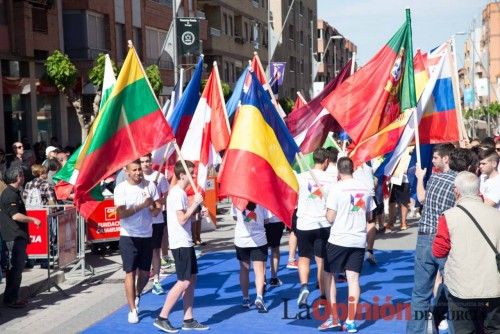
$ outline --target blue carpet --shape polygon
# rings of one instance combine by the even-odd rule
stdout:
[[[239,284],[239,265],[233,252],[219,252],[205,255],[198,259],[199,269],[198,280],[195,292],[194,316],[197,320],[210,326],[210,333],[232,333],[238,331],[242,333],[318,333],[317,327],[323,322],[318,317],[321,313],[310,311],[310,320],[306,309],[297,309],[296,300],[300,288],[297,271],[288,269],[283,265],[287,260],[286,254],[282,255],[279,276],[284,284],[279,287],[269,289],[264,297],[270,313],[260,315],[253,306],[250,310],[242,308],[240,304],[242,299]],[[373,333],[404,333],[406,325],[406,314],[412,292],[414,252],[393,250],[375,252],[379,264],[376,268],[365,263],[360,280],[362,293],[360,303],[364,304],[360,320],[356,321],[360,332]],[[88,328],[84,333],[155,333],[160,331],[153,327],[153,322],[163,306],[165,296],[157,296],[149,292],[141,297],[139,324],[128,324],[127,319],[128,306],[123,307],[101,321]],[[180,329],[182,321],[182,302],[178,301],[170,316],[171,323]],[[337,288],[338,302],[345,302],[347,297],[347,283],[339,283]],[[171,275],[161,282],[166,291],[175,283],[176,275]],[[311,266],[310,282],[316,282],[315,266]],[[318,290],[314,290],[309,297],[310,303],[319,296]],[[255,299],[255,289],[251,288],[250,293],[251,300]],[[381,319],[381,315],[389,315],[388,319]],[[251,287],[254,280],[251,272]],[[310,283],[310,289],[314,287],[315,283]],[[295,318],[297,314],[300,319]]]

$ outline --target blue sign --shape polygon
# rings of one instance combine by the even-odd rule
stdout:
[[[471,88],[465,88],[464,91],[464,104],[471,105],[473,105],[474,101],[474,90]]]

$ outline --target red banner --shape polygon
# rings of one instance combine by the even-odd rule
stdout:
[[[119,218],[117,214],[113,199],[107,199],[100,203],[93,213],[92,213],[87,221],[87,241],[92,242],[114,241],[119,240],[120,232],[120,225]]]
[[[41,225],[38,227],[33,223],[28,224],[29,235],[32,242],[27,246],[27,253],[30,258],[46,258],[48,254],[48,209],[39,209],[37,210],[27,210],[27,214],[28,216],[37,218],[41,221]]]

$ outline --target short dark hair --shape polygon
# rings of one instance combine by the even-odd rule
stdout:
[[[482,139],[480,145],[482,146],[491,147],[495,147],[495,142],[494,138],[490,137],[486,137]]]
[[[455,147],[453,144],[449,143],[445,143],[443,144],[439,144],[434,147],[433,152],[438,154],[441,158],[447,156],[448,156],[448,158],[455,148]]]
[[[449,154],[449,168],[454,171],[458,172],[467,171],[472,164],[473,166],[474,160],[474,153],[468,149],[464,148],[456,148]]]
[[[354,167],[353,162],[350,158],[346,157],[341,157],[343,158],[338,159],[337,163],[337,167],[339,174],[350,175],[352,175],[354,170]]]
[[[325,148],[317,148],[313,153],[313,160],[315,164],[323,164],[328,158],[328,154]]]
[[[499,157],[494,148],[488,148],[479,151],[479,159],[481,160],[486,159],[494,161],[496,161],[498,165]]]
[[[142,157],[150,157],[148,158],[152,159],[152,153],[147,153],[141,156]]]
[[[12,184],[16,182],[18,177],[21,175],[23,175],[23,172],[22,167],[21,167],[13,166],[15,167],[11,167],[5,172],[4,179],[5,183],[8,184]]]
[[[338,151],[335,147],[331,146],[326,149],[327,150],[328,158],[330,162],[336,163],[338,158]]]
[[[141,166],[141,164],[140,159],[135,159],[135,160],[128,163],[125,167],[128,169],[128,166],[131,164],[136,164],[140,166]]]
[[[186,170],[185,172],[183,165],[181,160],[177,161],[174,167],[174,173],[177,179],[180,179],[181,174],[186,174]],[[187,168],[194,168],[195,166],[193,162],[189,161],[185,161]]]

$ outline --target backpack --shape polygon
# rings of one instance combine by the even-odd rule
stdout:
[[[39,208],[43,206],[42,196],[41,191],[37,188],[33,188],[28,191],[28,192],[25,203],[27,208]]]

